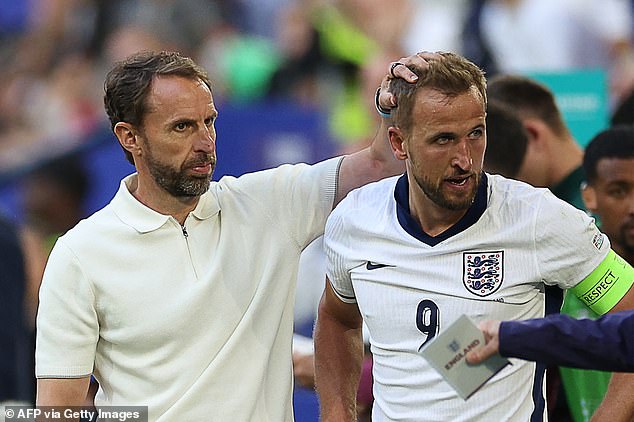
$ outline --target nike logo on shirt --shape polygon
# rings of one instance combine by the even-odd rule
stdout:
[[[368,261],[366,265],[366,269],[369,270],[373,270],[386,267],[394,267],[394,265],[382,264],[378,263],[374,263],[370,261]]]

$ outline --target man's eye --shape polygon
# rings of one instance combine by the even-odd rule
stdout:
[[[178,131],[182,131],[186,129],[187,127],[187,123],[181,122],[183,123],[178,123],[175,125],[175,129]]]
[[[614,189],[610,189],[608,192],[609,195],[615,198],[622,198],[626,196],[626,192],[624,189],[620,188],[612,188]]]
[[[444,145],[450,142],[451,140],[451,138],[447,137],[440,137],[436,139],[436,143],[442,145]]]

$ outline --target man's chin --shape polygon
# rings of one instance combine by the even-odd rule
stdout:
[[[451,211],[464,211],[470,208],[470,207],[473,203],[473,201],[469,202],[452,202],[448,201],[444,204],[444,208]]]
[[[462,211],[466,210],[471,207],[474,202],[475,198],[475,192],[467,197],[460,197],[458,198],[449,196],[449,195],[444,196],[442,206],[447,209],[453,211]]]
[[[210,182],[211,177],[205,177],[201,178],[191,178],[188,183],[181,185],[178,190],[178,196],[187,197],[197,197],[205,193],[209,190]]]

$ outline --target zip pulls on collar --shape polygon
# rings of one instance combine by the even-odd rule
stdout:
[[[198,279],[198,273],[196,269],[196,265],[194,264],[194,260],[192,256],[192,252],[190,246],[188,238],[188,233],[185,225],[184,223],[181,227],[182,233],[185,240],[184,245],[187,251],[187,254],[189,258],[189,262],[194,275],[195,279]]]

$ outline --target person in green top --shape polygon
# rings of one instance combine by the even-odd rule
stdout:
[[[580,189],[585,177],[582,165],[583,157],[583,150],[565,124],[552,92],[545,86],[527,77],[511,75],[499,75],[489,80],[487,91],[489,100],[506,106],[515,113],[523,123],[528,139],[525,147],[517,153],[523,155],[515,174],[507,175],[537,187],[547,187],[558,197],[580,209],[585,209]],[[612,373],[560,367],[559,371],[568,407],[568,416],[561,394],[557,395],[557,379],[555,371],[550,371],[547,383],[547,390],[550,404],[549,415],[551,420],[565,420],[571,418],[575,422],[584,422],[589,420],[602,401]],[[596,318],[597,316],[572,294],[566,294],[561,304],[562,291],[556,288],[549,288],[549,295],[553,300],[547,302],[547,313],[558,313],[561,305],[561,312],[576,318]],[[500,143],[509,140],[495,140]],[[553,394],[557,399],[553,400]]]
[[[586,179],[582,189],[582,196],[587,209],[600,221],[601,229],[609,238],[613,249],[630,264],[634,266],[634,126],[618,125],[607,129],[597,134],[586,147],[583,162]]]

